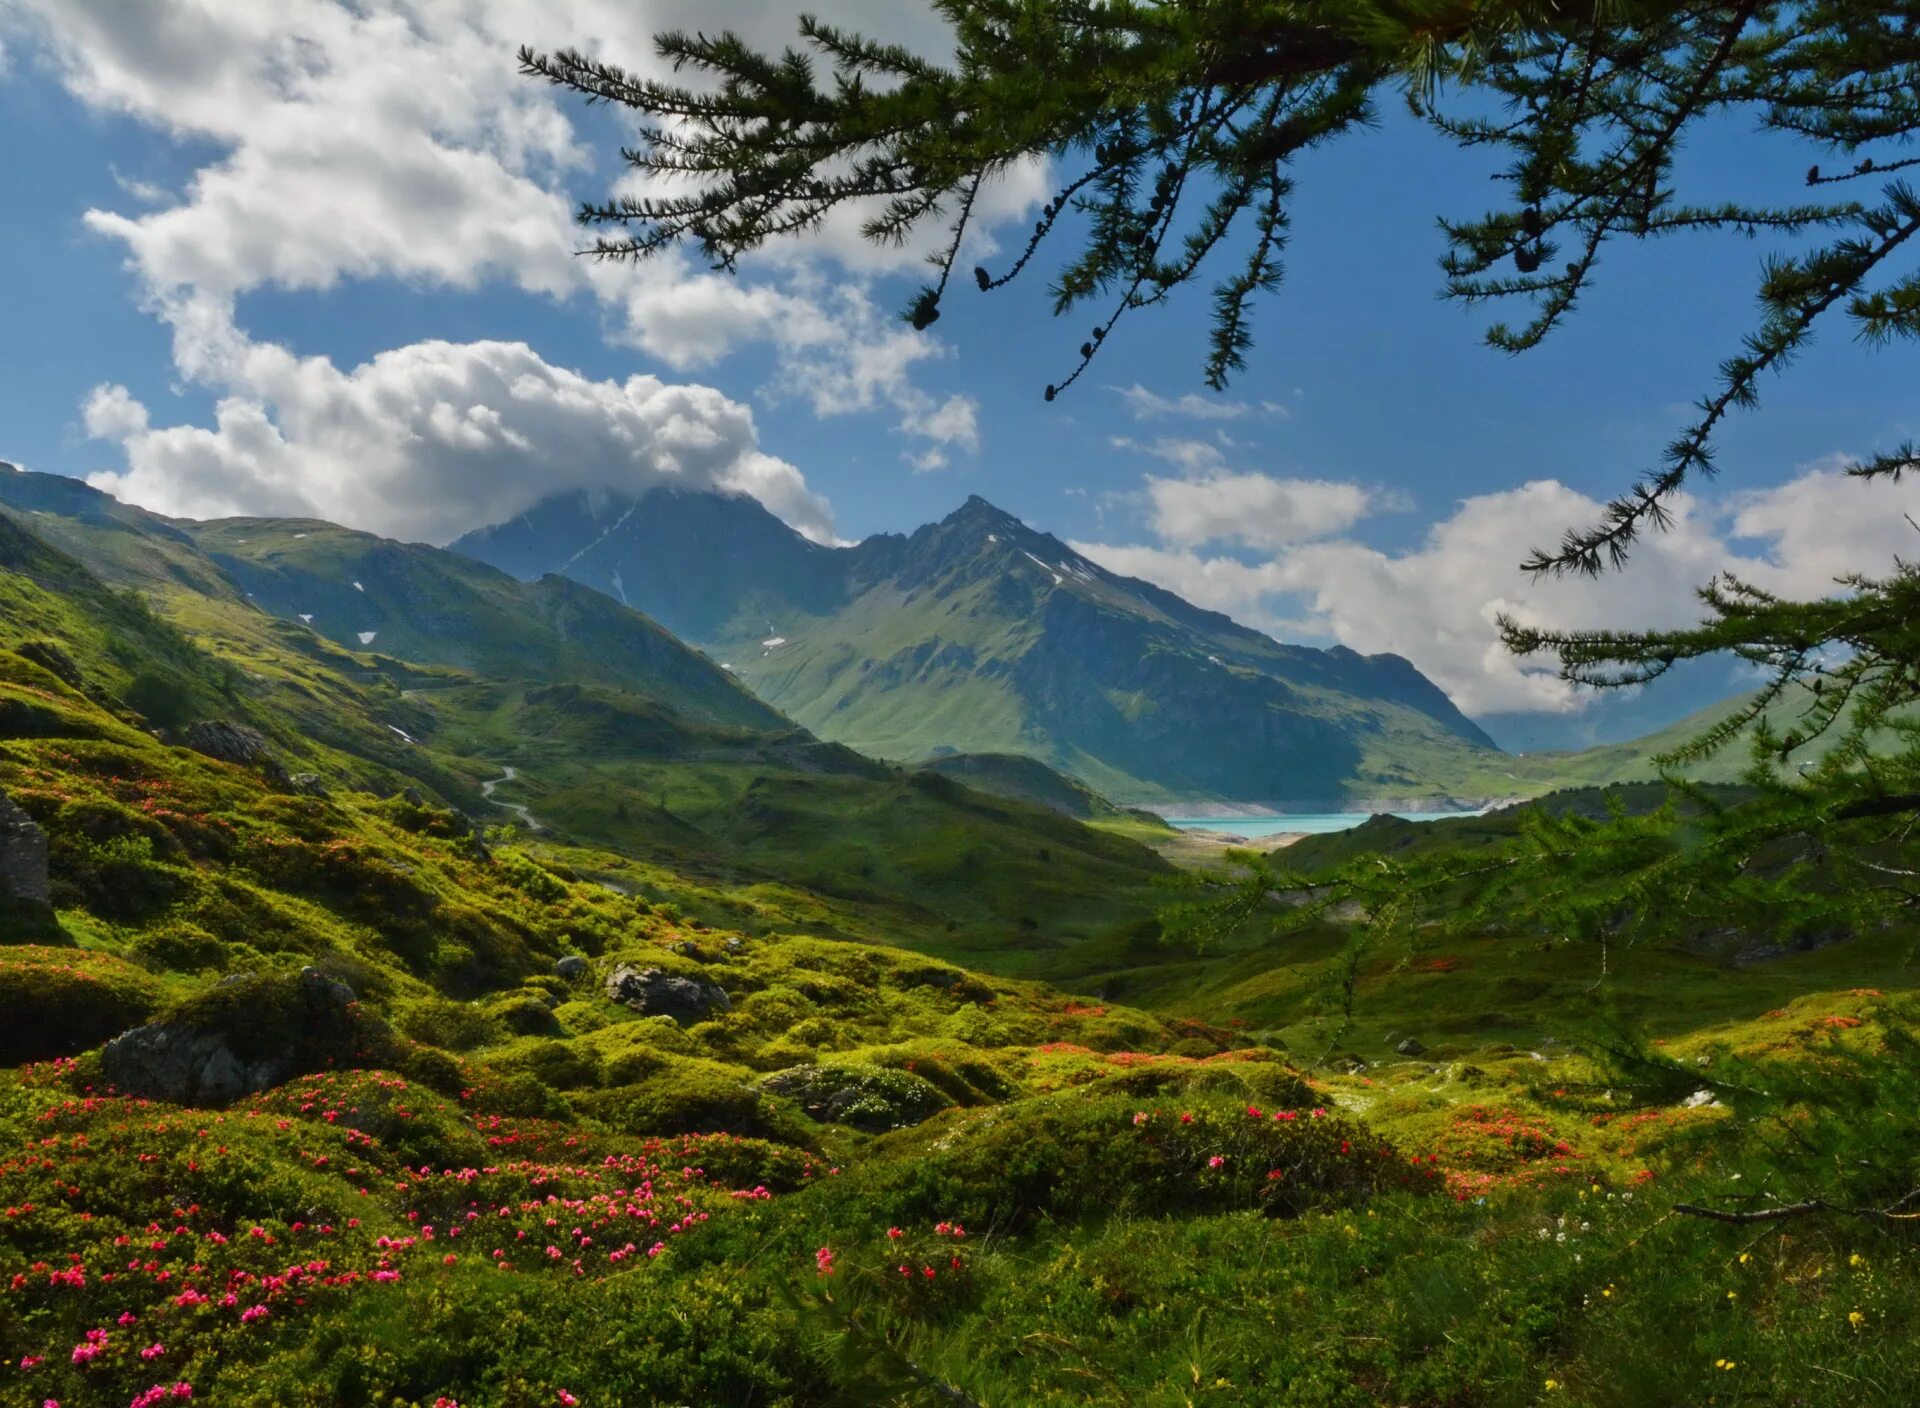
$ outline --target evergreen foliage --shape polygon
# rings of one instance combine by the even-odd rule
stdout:
[[[1763,317],[1672,443],[1604,513],[1522,564],[1532,574],[1592,574],[1624,566],[1641,532],[1667,526],[1676,494],[1716,472],[1715,433],[1830,322],[1872,348],[1920,336],[1920,198],[1902,177],[1920,121],[1920,4],[1837,3],[1668,5],[1237,0],[1165,5],[1126,0],[938,0],[954,39],[951,59],[934,60],[803,17],[800,47],[763,55],[734,35],[659,35],[658,53],[701,84],[649,80],[577,51],[521,54],[526,73],[638,112],[644,125],[627,155],[644,193],[581,208],[601,257],[626,260],[689,244],[723,270],[770,240],[811,230],[844,205],[868,211],[867,237],[896,244],[923,225],[946,222],[934,275],[906,314],[921,329],[939,316],[982,182],[1043,157],[1064,179],[1009,267],[974,271],[979,290],[998,290],[1027,271],[1043,246],[1067,246],[1051,291],[1056,314],[1098,301],[1097,325],[1047,399],[1076,382],[1126,311],[1158,303],[1219,265],[1205,377],[1216,389],[1245,364],[1252,297],[1278,287],[1295,155],[1364,130],[1389,98],[1457,144],[1494,155],[1505,199],[1479,216],[1446,220],[1445,293],[1468,304],[1521,304],[1526,320],[1489,326],[1489,345],[1512,354],[1537,346],[1578,308],[1609,245],[1700,233],[1769,240],[1758,283]],[[1732,807],[1696,794],[1684,825],[1673,812],[1562,836],[1575,820],[1547,821],[1477,892],[1508,903],[1520,877],[1571,867],[1534,893],[1544,921],[1590,930],[1618,922],[1803,900],[1803,867],[1841,872],[1812,891],[1816,910],[1869,900],[1915,903],[1909,821],[1920,814],[1920,742],[1908,715],[1920,696],[1920,575],[1905,563],[1884,576],[1848,575],[1830,600],[1794,602],[1726,577],[1702,587],[1703,625],[1679,632],[1551,631],[1504,620],[1509,648],[1557,655],[1564,679],[1602,687],[1644,683],[1685,659],[1730,650],[1768,672],[1751,703],[1664,760],[1677,767],[1750,734],[1757,798]],[[1726,121],[1750,125],[1755,148],[1797,168],[1811,151],[1803,200],[1764,204],[1708,203],[1686,190],[1675,157],[1690,131]],[[1387,917],[1420,908],[1427,881],[1397,873],[1343,878],[1337,892]],[[1897,481],[1920,466],[1909,444],[1852,467],[1855,479]],[[1767,712],[1787,697],[1808,701],[1784,733]],[[1816,761],[1801,750],[1836,730]]]

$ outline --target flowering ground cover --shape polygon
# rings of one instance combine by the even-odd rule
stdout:
[[[512,690],[353,659],[212,598],[172,599],[210,655],[129,597],[0,574],[0,647],[45,635],[64,652],[0,650],[0,786],[46,831],[54,912],[0,911],[0,1403],[79,1408],[712,1404],[828,1408],[843,1404],[1444,1406],[1914,1403],[1920,1278],[1909,1233],[1920,1067],[1903,945],[1852,941],[1742,967],[1707,954],[1647,950],[1602,983],[1562,939],[1535,931],[1450,936],[1443,951],[1349,956],[1336,923],[1281,940],[1253,928],[1196,958],[1159,947],[1149,924],[1054,924],[1118,852],[1093,846],[1081,871],[1058,832],[1003,812],[974,832],[910,780],[814,789],[647,758],[581,766],[543,734],[556,784],[532,799],[551,831],[479,827],[440,800],[472,784],[473,756],[393,737],[521,707]],[[289,760],[325,773],[317,788],[168,744],[126,700],[144,671],[196,709],[282,708]],[[157,1095],[104,1044],[145,1023],[265,1076],[241,1093]],[[727,998],[672,1013],[637,1010],[607,988],[622,967]],[[1595,991],[1638,1014],[1645,1047],[1612,1050]],[[1745,1224],[1682,1213],[1790,1208],[1816,1188],[1835,1205]],[[897,830],[912,887],[865,854]],[[960,922],[927,901],[972,888],[990,897]],[[709,832],[648,801],[675,787]]]

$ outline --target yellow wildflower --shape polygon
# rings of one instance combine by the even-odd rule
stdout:
[[[1865,1323],[1866,1317],[1862,1311],[1855,1310],[1848,1313],[1848,1321],[1851,1326],[1857,1329]]]
[[[1856,1268],[1865,1265],[1865,1258],[1856,1252],[1849,1256],[1849,1266]]]

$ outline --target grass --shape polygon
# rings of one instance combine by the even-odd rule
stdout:
[[[1508,925],[1438,944],[1358,951],[1339,922],[1280,937],[1258,924],[1198,959],[1160,946],[1150,916],[1165,869],[1138,845],[1037,806],[683,714],[637,690],[577,681],[569,690],[354,653],[208,591],[158,593],[156,615],[23,532],[1,577],[0,785],[48,830],[56,905],[48,928],[0,930],[0,1375],[8,1402],[123,1405],[175,1393],[225,1405],[855,1404],[1328,1405],[1904,1404],[1915,1400],[1920,1277],[1907,1220],[1821,1215],[1741,1227],[1675,1214],[1680,1202],[1735,1208],[1818,1195],[1883,1207],[1920,1181],[1912,1134],[1920,1093],[1910,935],[1888,931],[1758,963],[1723,944],[1612,953]],[[111,1089],[98,1047],[122,1027],[155,1019],[219,1035],[244,1056],[297,1055],[280,1084],[221,1106],[175,1106]],[[269,736],[279,757],[325,778],[324,797],[165,742],[123,698],[134,677],[160,663]],[[683,1023],[609,1001],[604,979],[625,963],[720,985],[727,1010]],[[1500,821],[1328,838],[1326,860],[1365,844],[1499,846]],[[508,762],[522,773],[501,789],[551,828],[474,827],[457,810]],[[338,1030],[310,1019],[297,974],[312,965],[356,995]],[[1631,1014],[1645,1050],[1613,1052],[1615,1012]]]

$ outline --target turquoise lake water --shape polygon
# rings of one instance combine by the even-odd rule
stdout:
[[[1339,813],[1335,814],[1305,814],[1265,817],[1166,817],[1167,822],[1178,828],[1216,831],[1253,839],[1284,833],[1328,834],[1356,827],[1368,819],[1369,813]],[[1411,821],[1430,821],[1477,814],[1470,812],[1409,812],[1394,814]]]

